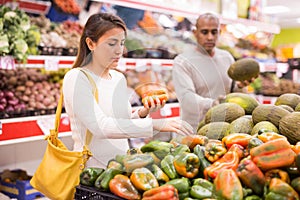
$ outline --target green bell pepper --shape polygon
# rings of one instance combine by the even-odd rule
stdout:
[[[117,161],[112,159],[112,160],[109,161],[107,165],[107,168],[114,168],[120,170],[124,171],[123,170],[123,165]]]
[[[174,156],[170,154],[166,156],[162,159],[161,164],[161,169],[167,174],[170,179],[173,179],[178,178],[178,175],[175,168],[173,163],[174,159]]]
[[[252,196],[247,196],[243,199],[246,200],[262,200],[262,198],[256,195],[250,195]]]
[[[155,177],[160,184],[163,183],[165,183],[169,181],[169,179],[168,175],[164,172],[163,171],[158,165],[154,164],[152,166],[152,170]]]
[[[179,200],[183,200],[187,198],[188,196],[189,198],[190,193],[188,192],[184,192],[186,193],[180,193],[178,194]]]
[[[85,168],[80,174],[80,184],[88,186],[93,186],[96,180],[100,174],[104,172],[104,169],[102,168],[92,167],[88,167],[90,168]]]
[[[205,168],[211,165],[211,163],[206,159],[205,154],[205,147],[200,145],[196,145],[193,150],[194,154],[196,154],[198,156],[200,164],[199,169],[199,174],[201,177],[205,177],[204,176],[203,172]]]
[[[211,182],[203,178],[197,178],[193,180],[193,185],[196,185],[201,186],[211,191],[212,192],[214,188],[214,184]]]
[[[208,198],[212,197],[212,191],[202,186],[198,185],[193,185],[191,188],[190,193],[191,197],[198,199],[201,199]]]
[[[109,184],[110,180],[112,180],[113,179],[115,175],[120,174],[124,171],[114,168],[107,168],[96,180],[94,185],[97,189],[101,189],[108,190],[109,188]]]
[[[135,154],[131,155],[128,155],[124,158],[123,163],[126,172],[127,172],[131,173],[134,169],[148,166],[152,165],[154,162],[154,160],[152,156],[148,154]]]
[[[171,153],[174,157],[175,156],[183,152],[190,152],[190,149],[188,145],[180,144],[178,145],[174,148],[171,149]]]
[[[177,190],[179,194],[181,193],[185,193],[189,191],[190,187],[190,182],[188,178],[183,177],[181,178],[177,178],[169,181],[165,184],[172,185],[177,189]]]
[[[140,148],[143,153],[148,152],[153,152],[159,159],[163,159],[164,157],[170,153],[172,147],[173,149],[174,145],[168,142],[161,141],[155,140],[154,140],[144,145]]]
[[[265,197],[265,200],[289,200],[287,199],[299,200],[299,196],[297,192],[292,188],[292,186],[278,178],[272,178],[269,184],[269,190]]]

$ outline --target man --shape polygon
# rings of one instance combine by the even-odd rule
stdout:
[[[219,18],[215,15],[210,13],[206,13],[199,16],[196,22],[196,29],[192,30],[197,42],[197,46],[186,51],[179,55],[174,59],[173,74],[172,74],[176,95],[179,101],[181,114],[181,118],[191,124],[196,132],[199,122],[202,120],[209,108],[219,103],[219,99],[229,93],[231,89],[232,81],[227,74],[227,70],[234,61],[233,57],[229,52],[217,48],[216,45],[220,31],[220,25]],[[243,87],[249,84],[249,80],[244,83],[239,83],[239,87]]]

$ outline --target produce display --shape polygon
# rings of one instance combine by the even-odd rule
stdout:
[[[40,42],[40,38],[41,38],[39,29],[35,26],[30,24],[30,18],[24,11],[17,9],[19,8],[13,9],[4,5],[0,5],[0,56],[10,55],[19,61],[25,62],[27,57],[29,54],[34,55],[38,55],[37,47]]]
[[[205,120],[199,123],[198,133],[192,135],[175,137],[169,141],[152,140],[138,148],[130,148],[125,155],[118,155],[110,160],[106,168],[86,168],[80,177],[80,184],[95,189],[95,192],[99,191],[111,193],[125,199],[138,199],[147,200],[154,199],[165,200],[169,199],[180,200],[206,199],[227,200],[269,200],[280,199],[299,200],[300,188],[300,141],[299,132],[300,114],[294,109],[300,106],[300,96],[296,94],[289,94],[278,97],[277,105],[263,105],[243,93],[232,93],[227,101],[213,107],[206,113]],[[215,123],[218,125],[209,127],[204,131],[199,131],[204,127]],[[288,105],[293,111],[289,111],[281,106]],[[222,132],[218,127],[226,127]],[[236,124],[238,119],[241,124]]]
[[[300,94],[300,84],[291,80],[284,78],[280,78],[274,73],[262,73],[264,74],[260,74],[260,75],[251,85],[254,89],[256,93],[261,94],[268,96],[279,96],[286,93],[293,93]]]
[[[15,70],[0,70],[0,117],[3,118],[21,117],[26,116],[31,116],[45,114],[51,114],[55,113],[55,109],[60,95],[60,90],[61,82],[62,78],[68,69],[61,69],[54,72],[37,69],[30,68],[30,69],[23,68],[19,68]]]

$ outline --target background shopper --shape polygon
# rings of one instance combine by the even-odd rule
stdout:
[[[220,32],[220,25],[219,18],[215,15],[211,13],[204,13],[197,18],[196,25],[196,29],[192,30],[197,42],[197,46],[187,50],[175,58],[172,74],[176,95],[180,103],[181,118],[191,124],[195,130],[209,108],[219,103],[220,98],[225,98],[223,97],[231,91],[232,81],[227,74],[227,70],[234,61],[233,57],[229,52],[220,49],[216,47],[217,42]],[[249,84],[249,81],[236,83],[241,88]]]

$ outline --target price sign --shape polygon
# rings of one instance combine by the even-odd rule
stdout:
[[[0,57],[0,69],[13,69],[17,68],[15,66],[15,62],[13,57],[11,56],[2,56],[4,57]]]
[[[59,67],[59,60],[54,58],[52,59],[45,59],[45,69],[49,71],[58,71]]]

